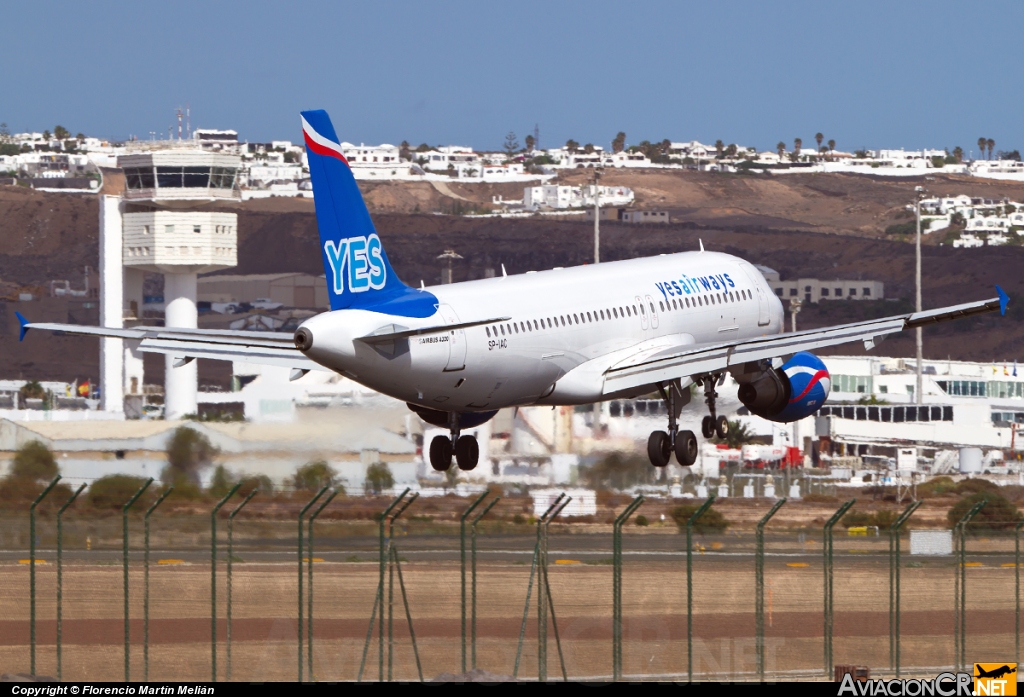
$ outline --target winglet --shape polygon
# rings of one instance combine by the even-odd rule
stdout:
[[[1008,303],[1009,303],[1009,296],[1003,290],[1000,286],[996,285],[996,290],[998,294],[1000,307],[1000,311],[1001,315],[1005,316]]]
[[[705,250],[704,249],[703,244],[701,239],[699,239],[700,251],[700,253],[704,253]]]
[[[15,313],[20,325],[20,329],[19,342],[24,340],[24,338],[28,330],[29,321],[19,312],[16,311]]]

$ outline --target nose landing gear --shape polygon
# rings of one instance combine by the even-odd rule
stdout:
[[[705,394],[705,401],[709,410],[709,415],[704,417],[702,421],[702,435],[706,438],[711,438],[716,436],[721,439],[725,439],[729,431],[729,425],[726,416],[717,416],[715,402],[718,395],[714,388],[724,378],[724,373],[719,373],[703,376],[697,380],[696,384],[703,386]]]
[[[669,419],[668,431],[654,431],[648,439],[648,455],[652,464],[657,467],[664,467],[668,465],[674,451],[681,466],[690,466],[695,462],[697,454],[697,443],[695,435],[689,429],[679,432],[677,421],[682,409],[689,400],[690,393],[681,389],[679,380],[669,384],[667,392],[663,385],[659,385],[659,390],[668,407]]]
[[[432,439],[429,450],[429,458],[432,468],[436,471],[445,472],[451,467],[453,454],[459,469],[465,471],[471,471],[477,466],[479,459],[479,447],[475,437],[467,435],[460,435],[459,416],[457,412],[449,412],[449,428],[451,433],[450,437],[438,436]]]

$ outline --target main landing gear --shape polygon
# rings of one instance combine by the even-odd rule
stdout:
[[[698,449],[697,439],[693,432],[688,430],[678,431],[677,421],[682,409],[689,401],[690,394],[688,390],[683,391],[680,381],[676,380],[668,385],[667,391],[663,384],[658,385],[659,390],[668,407],[669,419],[668,432],[656,431],[651,434],[648,441],[648,455],[652,464],[657,467],[664,467],[668,465],[673,451],[680,466],[692,466],[696,460]],[[725,438],[728,433],[729,425],[725,416],[717,416],[715,402],[717,395],[714,388],[721,380],[725,373],[702,375],[695,383],[704,387],[705,401],[709,409],[710,415],[704,417],[702,424],[702,434],[706,439],[715,436]]]
[[[430,442],[429,455],[430,464],[435,471],[444,472],[451,468],[453,453],[459,470],[467,471],[473,470],[477,466],[479,459],[479,447],[475,437],[467,435],[460,435],[459,422],[459,415],[455,412],[449,412],[449,422],[450,436],[437,436]]]

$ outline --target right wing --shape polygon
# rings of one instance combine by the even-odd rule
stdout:
[[[648,353],[626,359],[606,370],[604,393],[609,394],[682,378],[720,372],[740,365],[851,342],[863,341],[869,349],[890,334],[912,328],[998,310],[1004,314],[1009,297],[997,286],[998,297],[985,301],[964,304],[881,319],[723,343],[671,347],[652,355]]]

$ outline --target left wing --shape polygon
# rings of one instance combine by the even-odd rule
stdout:
[[[605,394],[611,394],[638,387],[671,381],[680,378],[718,372],[744,364],[856,341],[863,341],[869,350],[888,335],[911,328],[999,310],[1004,315],[1009,298],[997,285],[998,297],[989,300],[820,329],[802,331],[723,343],[674,347],[640,358],[628,358],[605,371]]]
[[[329,370],[307,358],[295,348],[293,334],[286,333],[154,327],[112,328],[53,323],[30,323],[21,313],[16,313],[21,326],[20,340],[29,329],[38,329],[77,335],[118,338],[139,341],[139,351],[167,354],[177,357],[184,363],[196,358],[220,360],[233,360],[292,368],[302,371]]]

